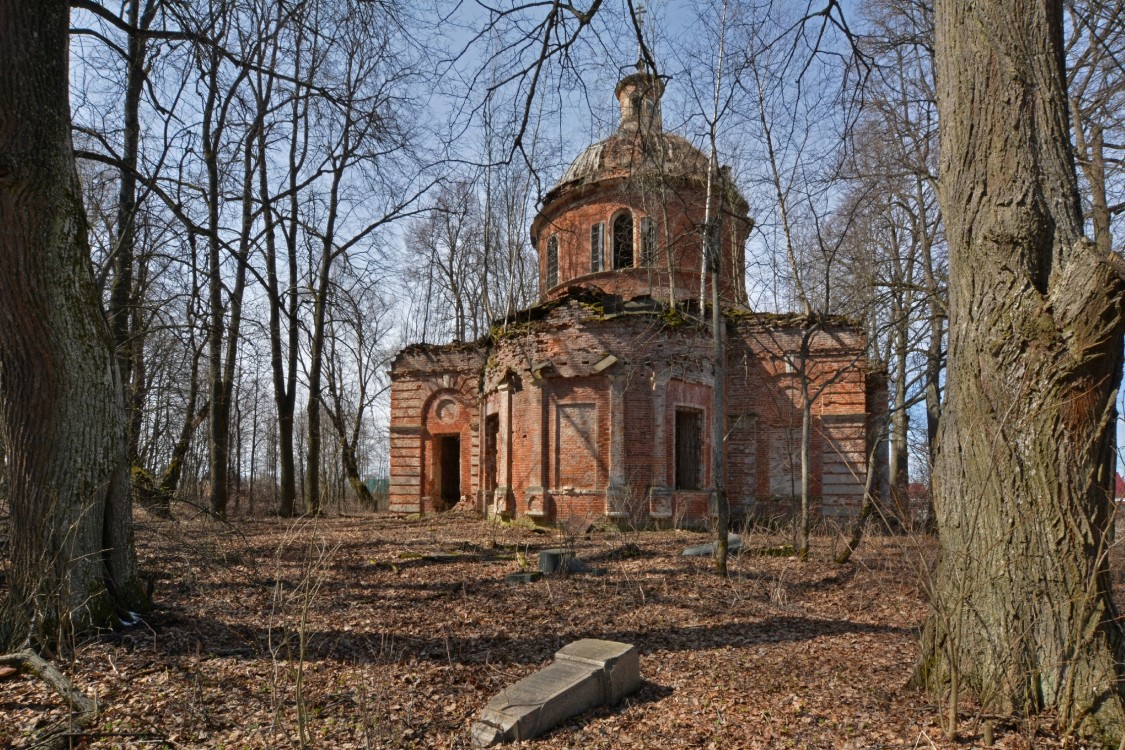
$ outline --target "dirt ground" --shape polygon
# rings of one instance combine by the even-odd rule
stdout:
[[[683,547],[707,540],[700,532],[596,529],[581,535],[494,524],[456,513],[422,520],[376,515],[301,520],[249,519],[226,525],[205,521],[143,521],[137,531],[143,566],[155,579],[156,610],[142,624],[85,641],[62,670],[99,705],[98,720],[73,738],[75,747],[184,748],[467,748],[473,718],[495,692],[549,663],[554,652],[573,639],[596,637],[635,643],[641,654],[642,689],[619,706],[589,711],[538,739],[509,746],[527,748],[940,748],[981,746],[982,722],[993,721],[965,702],[958,742],[944,740],[939,726],[941,707],[906,685],[918,652],[918,630],[924,614],[924,584],[934,542],[926,537],[870,536],[848,566],[830,563],[835,538],[819,537],[810,562],[755,553],[790,542],[787,535],[750,531],[726,581],[712,574],[710,559],[682,557]],[[29,747],[65,715],[59,698],[32,677],[0,681],[0,747]],[[551,577],[526,585],[507,585],[505,574],[536,566],[538,550],[569,544],[606,574]],[[1003,748],[1058,747],[1047,722],[995,722],[995,746]]]

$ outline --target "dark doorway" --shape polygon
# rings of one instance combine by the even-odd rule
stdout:
[[[498,480],[497,460],[499,427],[499,414],[495,414],[486,416],[485,427],[485,492],[492,493],[497,488]]]
[[[701,489],[703,485],[702,456],[702,413],[695,410],[677,409],[675,413],[675,489],[690,490]]]
[[[436,456],[438,483],[438,494],[440,498],[447,507],[456,504],[461,498],[460,473],[460,436],[452,436],[441,436],[436,439]]]

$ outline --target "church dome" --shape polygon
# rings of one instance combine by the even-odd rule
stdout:
[[[588,147],[574,160],[550,194],[556,195],[568,189],[604,180],[624,177],[705,180],[708,162],[707,156],[684,138],[671,133],[618,130],[608,138]]]
[[[708,187],[709,157],[687,139],[663,129],[660,103],[666,81],[638,62],[637,71],[619,80],[614,93],[620,107],[620,124],[612,135],[584,149],[573,161],[559,182],[543,196],[542,206],[531,226],[531,240],[540,257],[540,293],[545,299],[562,293],[572,285],[586,285],[627,298],[641,297],[684,299],[700,293],[705,223],[710,222],[719,229],[713,242],[720,255],[720,294],[726,303],[744,304],[745,241],[752,226],[746,202],[737,191],[727,167],[716,169],[714,185]]]
[[[560,180],[544,197],[544,206],[575,189],[609,180],[629,180],[642,185],[648,183],[653,185],[690,182],[705,186],[709,161],[707,155],[682,136],[665,131],[662,126],[661,101],[665,86],[663,77],[652,74],[639,60],[636,72],[626,76],[617,84],[614,94],[620,105],[620,120],[618,128],[612,135],[584,149],[571,164]],[[733,185],[728,169],[722,168],[717,175],[719,188],[734,203],[745,204]]]

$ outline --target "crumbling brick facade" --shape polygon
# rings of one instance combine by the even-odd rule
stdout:
[[[483,346],[455,344],[443,346],[415,345],[402,350],[395,361],[391,394],[390,453],[390,510],[420,512],[445,509],[473,492],[479,468],[479,392],[480,374],[485,361]]]
[[[546,522],[573,516],[604,517],[643,523],[703,522],[712,515],[712,420],[723,419],[724,482],[734,513],[774,518],[790,515],[800,494],[802,422],[808,405],[810,491],[815,511],[827,518],[857,514],[867,490],[879,491],[882,479],[879,438],[886,415],[885,380],[868,370],[862,330],[846,321],[753,313],[745,305],[743,245],[751,227],[746,205],[723,170],[714,174],[712,215],[723,217],[706,228],[707,159],[687,142],[659,129],[660,81],[640,70],[617,85],[623,120],[619,133],[585,151],[547,197],[531,231],[540,259],[541,303],[496,324],[488,336],[473,344],[415,345],[401,351],[391,369],[391,509],[410,512],[439,511],[461,501],[487,514],[530,517]],[[720,292],[725,322],[725,414],[714,415],[714,351],[710,326],[692,301],[699,294],[703,239],[709,230],[720,257]]]

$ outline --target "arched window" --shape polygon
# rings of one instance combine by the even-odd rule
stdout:
[[[631,213],[623,212],[614,219],[612,225],[613,255],[613,268],[617,269],[633,267],[633,225]]]
[[[591,228],[590,239],[591,261],[591,272],[596,273],[603,270],[604,222],[597,222]]]
[[[551,235],[547,242],[546,273],[546,289],[552,288],[558,284],[558,240],[556,235]]]

